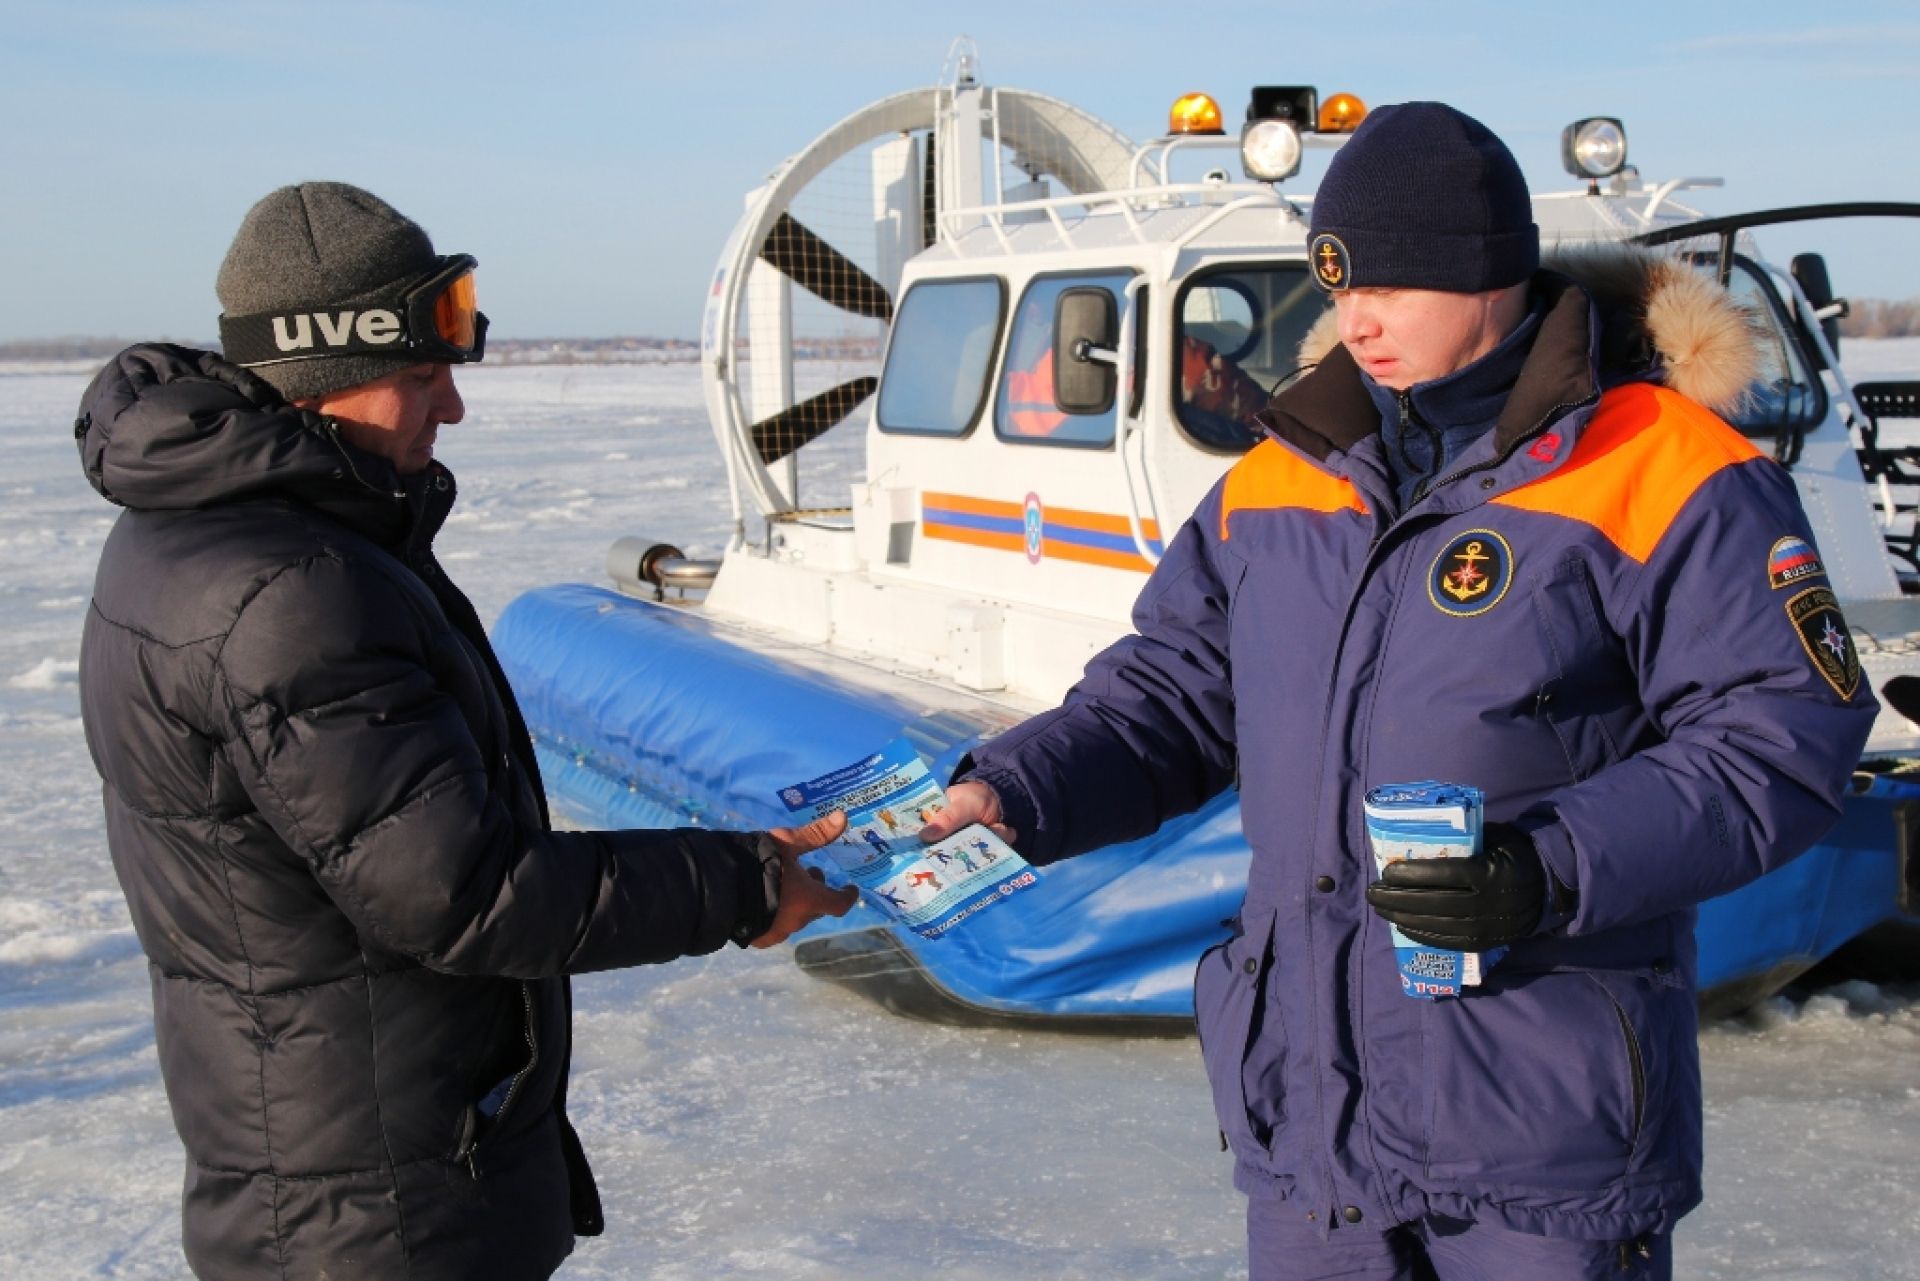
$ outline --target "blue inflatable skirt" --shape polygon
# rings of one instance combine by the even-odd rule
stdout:
[[[982,697],[837,659],[814,648],[732,631],[688,608],[657,605],[594,587],[563,585],[534,590],[510,604],[492,637],[532,732],[548,792],[562,820],[594,828],[700,826],[757,830],[786,823],[778,789],[845,764],[904,733],[943,780],[970,748],[1018,720],[1022,713]],[[1200,953],[1227,934],[1244,892],[1248,859],[1236,797],[1230,793],[1144,839],[1038,870],[1042,882],[936,942],[891,927],[864,905],[840,920],[821,922],[796,938],[796,958],[811,973],[848,985],[907,1015],[964,1023],[1046,1020],[1085,1031],[1183,1034],[1192,1024],[1192,975]],[[1701,907],[1697,932],[1702,986],[1726,1006],[1764,995],[1850,939],[1905,908],[1901,833],[1920,812],[1920,785],[1864,775],[1841,824],[1822,846],[1760,881]]]

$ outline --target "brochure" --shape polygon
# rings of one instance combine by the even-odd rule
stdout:
[[[1480,854],[1482,794],[1476,787],[1431,781],[1380,786],[1370,790],[1364,798],[1365,817],[1377,872],[1402,859],[1473,857]],[[1481,985],[1485,973],[1505,954],[1505,947],[1485,953],[1468,953],[1429,946],[1409,940],[1398,928],[1390,927],[1404,995],[1421,999],[1461,995],[1462,988]]]
[[[819,777],[781,789],[780,799],[799,824],[836,810],[845,810],[848,826],[843,840],[820,851],[860,890],[865,900],[890,919],[931,940],[1015,893],[1038,883],[1033,869],[1004,842],[981,824],[968,825],[940,842],[925,845],[918,836],[922,826],[947,805],[945,794],[907,740],[900,738],[874,754]]]

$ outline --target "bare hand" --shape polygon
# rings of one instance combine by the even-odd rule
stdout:
[[[858,900],[856,888],[829,889],[820,870],[800,866],[799,856],[838,840],[846,830],[845,814],[837,811],[798,828],[775,828],[768,832],[777,846],[781,863],[781,884],[775,916],[768,930],[749,944],[762,949],[777,945],[822,916],[843,917]]]
[[[944,839],[962,828],[974,823],[985,825],[1010,846],[1017,840],[1018,832],[1004,823],[1000,799],[992,787],[982,782],[967,781],[952,785],[947,792],[947,804],[924,825],[919,834],[923,842],[931,843]]]

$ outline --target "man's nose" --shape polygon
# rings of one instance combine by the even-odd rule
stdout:
[[[458,424],[464,417],[464,402],[454,381],[451,364],[438,364],[434,388],[434,416],[442,424]]]
[[[1338,336],[1344,344],[1378,336],[1380,329],[1372,307],[1364,296],[1348,294],[1335,303],[1338,326]]]

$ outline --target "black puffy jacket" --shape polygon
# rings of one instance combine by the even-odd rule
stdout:
[[[402,482],[388,463],[345,445],[329,420],[287,405],[264,381],[210,354],[154,344],[122,352],[91,383],[75,428],[88,480],[125,509],[105,544],[83,638],[80,683],[87,740],[101,779],[111,855],[151,968],[158,1054],[176,1126],[188,1153],[183,1233],[188,1261],[202,1278],[545,1277],[599,1221],[598,1196],[564,1111],[571,974],[702,953],[767,928],[773,888],[765,839],[702,831],[552,834],[526,729],[472,607],[434,562],[430,543],[454,501],[453,477],[438,464]]]

